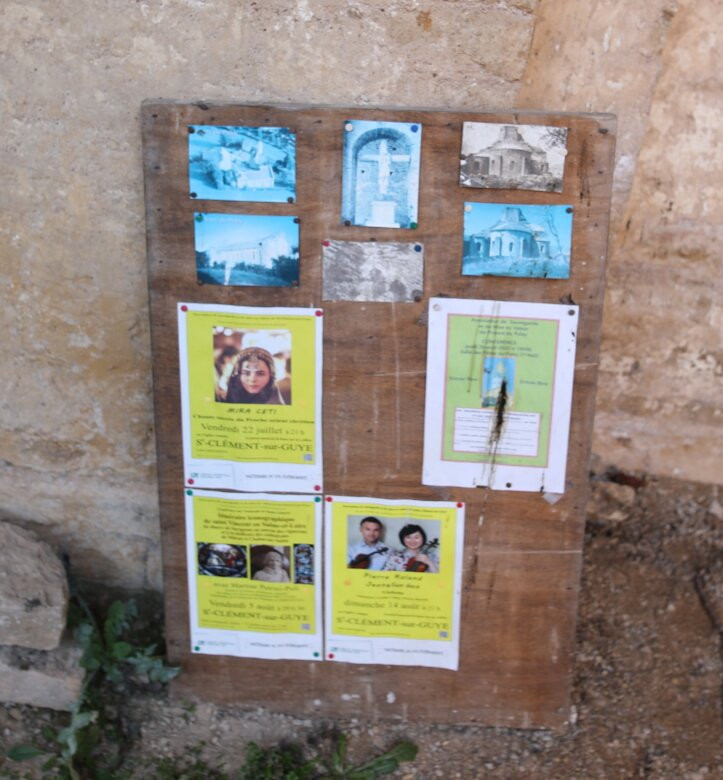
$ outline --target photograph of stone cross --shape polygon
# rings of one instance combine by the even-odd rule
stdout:
[[[421,138],[422,124],[351,120],[344,123],[343,175],[342,190],[342,223],[348,225],[394,228],[416,228],[417,224]]]

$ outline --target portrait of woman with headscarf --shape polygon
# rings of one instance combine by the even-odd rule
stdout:
[[[236,359],[234,367],[228,380],[228,387],[224,401],[228,403],[281,405],[286,405],[282,395],[276,384],[276,372],[274,358],[267,350],[260,347],[249,347],[240,351]]]

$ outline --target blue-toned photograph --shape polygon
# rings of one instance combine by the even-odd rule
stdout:
[[[421,138],[422,124],[349,120],[344,125],[342,200],[342,224],[388,228],[417,228]]]
[[[497,408],[501,396],[504,396],[504,408],[508,410],[512,408],[514,401],[515,378],[516,358],[504,356],[485,356],[483,360],[482,393],[482,408]]]
[[[194,215],[196,264],[198,281],[203,283],[236,286],[292,286],[298,284],[299,274],[299,233],[298,218],[291,216],[268,216],[198,213]]]
[[[564,205],[544,206],[479,203],[465,203],[464,212],[462,275],[475,276],[488,275],[564,279],[569,278],[572,225],[572,207]]]
[[[212,200],[266,202],[294,202],[296,197],[296,135],[289,128],[234,126],[236,127],[191,125],[189,129],[189,182],[191,198]]]

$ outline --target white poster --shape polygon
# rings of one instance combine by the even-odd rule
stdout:
[[[321,497],[297,495],[239,494],[187,489],[185,499],[191,646],[194,653],[274,659],[321,660],[322,648],[321,575]]]
[[[178,314],[182,423],[185,485],[196,488],[321,493],[323,486],[321,422],[322,368],[322,310],[291,308],[255,308],[186,303],[178,303]]]
[[[423,484],[468,487],[488,486],[494,489],[564,493],[579,307],[572,305],[436,298],[430,300],[428,341],[423,478]]]

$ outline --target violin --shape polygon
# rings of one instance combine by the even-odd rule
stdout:
[[[428,564],[418,560],[417,560],[416,556],[408,560],[405,566],[405,571],[416,573],[420,573],[427,572],[429,568]],[[422,547],[419,551],[420,554],[425,554],[431,549],[439,546],[439,539],[437,538],[422,546]]]
[[[360,553],[348,564],[348,568],[357,569],[368,569],[371,564],[371,559],[374,555],[387,552],[389,548],[383,547],[370,553]]]

